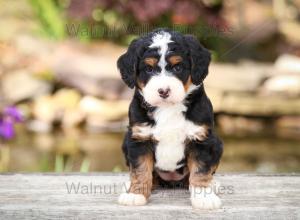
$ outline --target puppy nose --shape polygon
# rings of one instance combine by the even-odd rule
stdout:
[[[160,97],[164,99],[167,99],[165,98],[169,97],[170,92],[170,88],[162,89],[164,88],[159,88],[158,91]]]

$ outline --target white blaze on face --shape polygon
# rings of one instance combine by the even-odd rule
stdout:
[[[148,47],[153,48],[158,48],[159,53],[161,56],[158,64],[161,68],[163,73],[165,70],[165,68],[167,64],[165,58],[166,55],[168,51],[168,43],[174,42],[171,40],[171,36],[170,34],[166,32],[162,32],[155,35],[154,36],[152,39],[152,41],[153,43]]]
[[[182,82],[166,70],[166,64],[167,66],[166,57],[168,50],[168,44],[172,42],[170,33],[164,32],[160,32],[152,37],[152,44],[148,47],[153,48],[158,48],[158,50],[160,57],[158,64],[162,72],[159,72],[155,75],[151,77],[151,78],[143,89],[142,92],[146,101],[150,104],[154,106],[158,106],[167,104],[174,104],[183,101],[185,95],[185,91]],[[170,93],[168,98],[164,99],[159,96],[158,89],[167,89],[170,88]]]

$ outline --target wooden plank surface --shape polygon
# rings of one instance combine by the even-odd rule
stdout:
[[[66,174],[0,174],[0,219],[161,219],[201,219],[205,218],[214,219],[300,219],[300,174],[263,175],[247,174],[218,174],[215,179],[221,184],[220,196],[224,206],[220,209],[212,211],[192,209],[189,199],[189,194],[188,190],[170,189],[156,190],[152,193],[149,204],[145,206],[133,207],[121,206],[117,204],[117,198],[120,193],[122,185],[128,181],[128,173],[117,174],[109,173],[92,173],[86,174],[68,173]],[[73,185],[79,188],[77,193],[69,188]]]

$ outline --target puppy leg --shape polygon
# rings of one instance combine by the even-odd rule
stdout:
[[[123,205],[144,205],[146,204],[151,192],[152,187],[152,183],[153,161],[153,157],[150,153],[146,155],[138,157],[138,161],[137,166],[130,165],[130,179],[131,181],[129,191],[120,195],[118,202]]]
[[[151,139],[152,135],[152,130],[151,126],[146,123],[140,123],[142,124],[137,124],[132,127],[132,138],[138,140],[142,141],[149,140]]]
[[[217,190],[215,185],[212,180],[213,180],[213,175],[218,166],[219,160],[222,154],[222,143],[217,139],[211,139],[204,143],[200,144],[195,144],[191,147],[192,149],[188,156],[188,166],[190,174],[189,179],[189,183],[191,195],[191,203],[194,208],[203,209],[215,209],[221,207],[221,202],[220,198],[216,194]]]
[[[202,166],[198,163],[194,161],[189,161],[190,176],[189,180],[190,184],[191,202],[193,207],[195,208],[204,209],[213,209],[220,208],[221,206],[221,201],[219,197],[215,194],[217,190],[216,190],[212,181],[212,170],[215,170],[215,167],[211,167],[213,168],[209,171],[210,172],[204,173],[199,172],[199,167],[201,167]]]
[[[189,139],[191,141],[202,141],[206,139],[209,133],[209,129],[208,126],[204,125],[197,125],[192,122],[187,122],[187,130],[186,128],[187,134],[187,139]]]

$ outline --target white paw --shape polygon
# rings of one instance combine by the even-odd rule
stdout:
[[[118,203],[122,205],[135,206],[145,205],[147,202],[146,198],[141,194],[127,193],[123,193],[119,196],[118,201]]]
[[[132,137],[138,139],[150,139],[152,135],[152,127],[146,123],[141,123],[143,124],[135,125],[132,127]]]
[[[216,209],[221,207],[221,201],[219,197],[217,196],[212,188],[213,187],[192,187],[194,186],[190,187],[191,195],[191,201],[193,208],[200,209]]]
[[[187,124],[187,136],[190,140],[201,141],[205,140],[207,138],[208,130],[207,126],[204,126],[196,125],[192,122]]]

